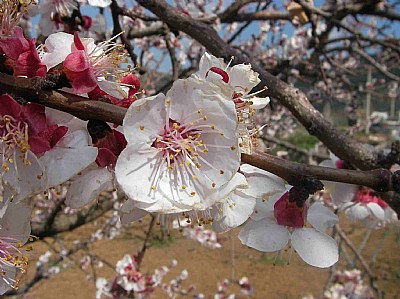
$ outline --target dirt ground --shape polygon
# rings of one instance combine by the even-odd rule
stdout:
[[[152,241],[143,261],[142,272],[152,272],[163,265],[168,265],[172,259],[177,259],[178,266],[163,279],[166,283],[177,276],[183,269],[187,269],[190,275],[184,285],[196,285],[196,293],[202,293],[211,299],[217,290],[217,282],[221,281],[226,278],[247,276],[254,290],[253,298],[301,298],[306,295],[320,295],[329,275],[329,270],[316,268],[306,265],[295,253],[289,265],[272,265],[277,254],[264,254],[243,246],[237,238],[239,228],[229,233],[221,235],[224,246],[220,249],[209,249],[194,241],[184,238],[179,231],[174,231],[169,242]],[[389,229],[374,231],[363,253],[368,262],[383,235],[389,233],[373,271],[378,277],[377,285],[385,291],[385,298],[400,298],[400,255],[399,248],[396,242],[398,235],[398,228],[393,227]],[[31,299],[68,299],[95,298],[95,287],[93,282],[85,279],[90,270],[82,271],[77,265],[71,265],[55,276],[38,282],[24,298]],[[134,253],[141,249],[143,236],[148,223],[146,221],[141,224],[136,224],[112,241],[101,240],[91,245],[92,252],[113,265],[127,253]],[[93,225],[88,225],[71,232],[62,234],[61,238],[66,245],[77,239],[83,240],[94,229]],[[33,244],[33,251],[30,257],[30,265],[25,280],[32,277],[38,256],[48,250],[48,246],[42,241],[38,241]],[[344,230],[356,245],[360,243],[366,232],[363,228],[352,225]],[[113,278],[113,272],[108,267],[96,268],[97,277]],[[72,261],[78,263],[84,253],[79,253],[72,256]],[[168,298],[163,292],[156,292],[153,298]],[[232,288],[238,298],[244,298],[236,288]],[[47,242],[53,243],[55,247],[59,248],[53,239],[46,239]],[[344,259],[342,254],[339,266],[344,265]],[[232,247],[234,248],[234,261],[232,265]],[[159,235],[159,228],[155,227],[155,235]],[[234,241],[232,246],[230,235]],[[288,253],[284,253],[284,257],[288,257]],[[96,224],[99,228],[100,220]]]

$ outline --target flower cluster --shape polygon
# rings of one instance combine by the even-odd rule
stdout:
[[[398,221],[398,214],[376,193],[367,187],[341,183],[325,182],[325,191],[334,206],[345,213],[346,217],[353,221],[359,221],[369,228],[381,228],[390,223]],[[331,160],[326,160],[321,163],[322,166],[334,168],[341,168],[345,167],[345,163],[343,161],[332,155]]]

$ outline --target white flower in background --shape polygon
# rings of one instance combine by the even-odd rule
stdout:
[[[254,213],[249,221],[239,233],[239,238],[243,244],[264,252],[272,252],[281,250],[288,246],[290,241],[291,246],[305,262],[313,266],[323,268],[330,267],[338,261],[338,248],[335,240],[325,233],[326,229],[338,223],[338,217],[329,209],[318,203],[313,204],[309,209],[306,202],[302,207],[297,206],[296,202],[289,201],[289,194],[287,191],[282,195],[275,195],[267,202],[258,202]],[[304,227],[307,220],[313,227]]]
[[[235,135],[236,123],[236,116],[233,102],[224,101],[220,94],[216,92],[212,92],[213,86],[206,82],[195,82],[187,80],[177,80],[165,98],[162,94],[152,97],[140,99],[131,105],[124,118],[123,131],[128,144],[126,148],[119,156],[116,166],[116,178],[123,191],[131,198],[135,200],[137,207],[150,212],[173,213],[194,210],[203,210],[208,208],[216,201],[213,197],[219,189],[229,182],[236,173],[239,167],[239,157],[237,139]]]
[[[18,286],[18,281],[15,276],[19,273],[24,273],[28,263],[28,259],[25,255],[29,249],[22,248],[23,244],[26,243],[29,238],[31,230],[30,229],[31,209],[23,204],[8,203],[5,213],[0,219],[0,271],[2,274],[0,277],[0,295],[3,295],[7,291]]]
[[[346,217],[353,221],[361,221],[367,228],[379,228],[385,226],[386,224],[398,221],[398,215],[389,205],[370,189],[366,187],[343,183],[335,182],[325,182],[324,180],[325,191],[330,197],[334,206],[345,212]],[[323,161],[320,166],[335,168],[343,168],[343,162],[331,153],[331,159]]]
[[[253,146],[255,142],[254,138],[259,130],[254,127],[252,117],[255,113],[256,109],[263,109],[271,100],[267,97],[257,97],[256,95],[265,90],[263,89],[254,93],[249,92],[260,83],[259,74],[253,71],[250,64],[239,64],[232,67],[224,63],[222,59],[219,59],[207,53],[202,56],[199,65],[199,71],[190,77],[193,79],[198,79],[210,82],[219,87],[221,93],[226,100],[234,101],[238,119],[237,135],[240,139],[240,151],[251,155]]]
[[[78,3],[74,0],[40,0],[38,5],[41,18],[40,17],[39,27],[40,33],[45,36],[48,36],[54,32],[62,30],[64,27],[62,24],[62,18],[71,16],[73,11],[78,9]]]
[[[112,1],[110,0],[88,0],[88,4],[92,6],[104,8],[109,6],[110,5]]]

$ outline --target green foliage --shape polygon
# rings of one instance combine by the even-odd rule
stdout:
[[[318,138],[307,133],[306,131],[302,130],[296,130],[293,134],[286,138],[286,141],[301,148],[308,150],[313,148],[318,142]]]

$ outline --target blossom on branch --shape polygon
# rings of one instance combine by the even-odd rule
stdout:
[[[313,266],[323,268],[330,267],[338,261],[338,248],[335,240],[325,233],[326,229],[338,223],[338,217],[331,211],[320,203],[315,203],[309,207],[306,202],[299,206],[297,202],[290,199],[288,191],[282,195],[274,196],[267,202],[258,201],[254,212],[249,221],[239,233],[239,238],[243,244],[264,252],[272,252],[279,251],[290,245],[299,255],[305,262]],[[305,227],[307,220],[313,227]]]
[[[232,179],[239,167],[238,143],[235,135],[236,123],[236,116],[233,102],[225,101],[218,92],[213,92],[213,86],[206,82],[195,82],[187,80],[177,80],[166,96],[160,94],[156,96],[141,99],[133,103],[126,114],[124,120],[123,131],[128,143],[127,148],[121,153],[116,165],[116,178],[122,189],[129,197],[137,202],[137,207],[150,212],[173,213],[194,210],[203,210],[208,208],[215,202],[211,196]]]

